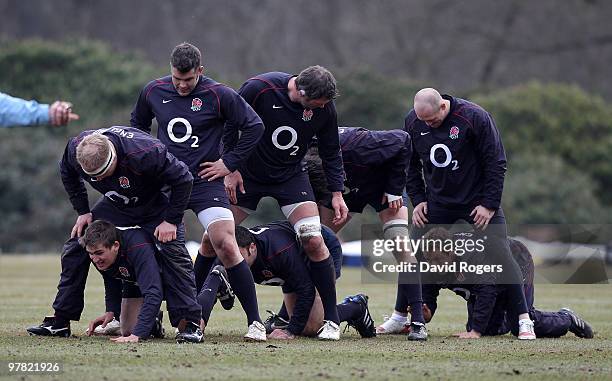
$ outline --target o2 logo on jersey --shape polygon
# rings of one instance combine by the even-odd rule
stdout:
[[[453,160],[451,151],[445,144],[436,144],[431,148],[430,153],[430,160],[433,165],[439,168],[446,168],[449,164],[453,163],[453,167],[450,169],[453,171],[459,169],[458,160]],[[445,160],[441,162],[436,159],[436,152],[438,149],[442,149],[445,155]]]
[[[460,130],[459,129],[457,126],[453,126],[452,128],[451,126],[449,137],[452,139],[457,139],[459,135]]]
[[[296,130],[289,126],[281,126],[273,131],[272,136],[272,142],[275,147],[281,150],[294,149],[288,154],[292,156],[296,156],[300,146],[294,144],[297,142],[298,136]],[[285,144],[279,144],[279,135],[284,132],[288,132],[291,136],[289,143]]]
[[[130,188],[130,185],[128,177],[122,176],[118,179],[120,187],[124,189]]]
[[[189,140],[194,140],[191,144],[191,148],[199,148],[199,140],[198,136],[192,136],[192,127],[190,123],[187,119],[183,118],[173,118],[168,124],[167,128],[167,132],[168,136],[173,142],[178,143],[183,143]],[[184,137],[178,138],[174,133],[174,127],[176,123],[182,123],[185,127],[186,131]]]
[[[311,109],[304,109],[302,117],[302,120],[306,122],[310,121],[312,118],[314,113],[313,112]]]
[[[109,191],[104,194],[107,198],[113,202],[118,203],[122,203],[125,205],[130,205],[131,202],[133,206],[134,205],[138,202],[139,198],[137,197],[132,197],[130,198],[126,196],[120,194],[115,191]]]
[[[201,110],[203,103],[201,99],[199,98],[194,98],[192,101],[192,103],[191,110],[195,112]]]

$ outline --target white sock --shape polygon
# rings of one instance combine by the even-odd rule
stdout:
[[[391,319],[401,323],[406,323],[407,321],[407,316],[403,316],[397,313],[398,312],[393,312]]]

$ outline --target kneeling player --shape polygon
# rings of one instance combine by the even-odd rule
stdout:
[[[437,309],[437,298],[440,289],[446,288],[467,300],[468,320],[465,331],[454,335],[462,338],[478,338],[482,336],[504,335],[511,331],[515,337],[520,333],[517,321],[518,312],[510,301],[507,284],[495,284],[494,276],[486,275],[477,275],[458,272],[439,275],[439,282],[423,284],[423,313],[427,322],[431,320]],[[582,338],[593,338],[593,330],[589,324],[568,308],[563,308],[556,312],[541,311],[534,308],[534,266],[532,257],[525,245],[515,239],[508,239],[513,256],[521,269],[529,314],[534,323],[534,330],[537,337],[548,337],[553,338],[563,336],[569,331]],[[482,257],[476,254],[466,253],[459,258],[454,252],[444,251],[424,251],[422,256],[430,264],[442,265],[465,261],[471,264],[480,264]],[[442,241],[459,238],[443,228],[436,228],[424,235],[426,239]]]
[[[97,220],[89,225],[79,242],[85,248],[94,264],[104,277],[106,292],[106,313],[90,322],[88,331],[91,335],[97,326],[113,319],[115,311],[119,309],[116,304],[121,299],[121,315],[120,322],[121,336],[110,340],[117,342],[137,342],[151,336],[162,337],[164,332],[161,326],[160,308],[163,297],[162,279],[160,273],[160,266],[156,258],[156,250],[152,239],[141,228],[125,230],[120,234],[118,229],[112,223],[102,220]],[[201,341],[201,335],[192,338],[181,335],[182,340]],[[117,283],[108,281],[114,278],[121,280],[121,289],[112,286]]]
[[[236,226],[236,238],[241,252],[250,266],[255,280],[258,284],[278,286],[282,286],[288,318],[285,325],[277,324],[269,337],[275,339],[293,339],[296,335],[312,336],[317,335],[324,320],[323,306],[320,299],[316,294],[308,269],[309,262],[303,251],[292,227],[289,222],[276,222],[247,229],[240,226]],[[368,309],[368,299],[366,295],[358,294],[346,298],[337,307],[340,321],[345,321],[357,330],[362,337],[375,337],[375,326]],[[215,267],[206,280],[198,297],[198,301],[202,307],[204,321],[208,321],[219,287],[228,288],[219,267]],[[334,259],[337,276],[341,265],[341,252],[339,243],[331,231],[327,230],[323,235],[326,239],[325,243]],[[283,318],[276,322],[281,323]]]

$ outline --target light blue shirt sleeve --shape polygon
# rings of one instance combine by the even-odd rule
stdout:
[[[5,94],[0,92],[0,127],[21,126],[37,125],[49,123],[49,105],[45,104],[40,104],[34,100],[28,101]]]

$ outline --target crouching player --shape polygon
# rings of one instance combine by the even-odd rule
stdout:
[[[467,300],[468,320],[465,331],[454,335],[463,338],[479,338],[483,336],[503,335],[510,332],[517,337],[519,333],[517,308],[511,304],[507,284],[495,284],[495,277],[487,274],[479,275],[456,273],[439,274],[439,282],[424,282],[422,287],[423,301],[423,313],[427,323],[431,320],[437,309],[437,298],[440,289],[446,288]],[[557,338],[564,335],[569,331],[582,338],[593,338],[592,327],[571,310],[565,307],[556,312],[541,311],[534,308],[534,266],[532,256],[525,245],[515,239],[508,239],[512,254],[519,265],[523,277],[524,289],[530,317],[534,323],[534,330],[537,337]],[[482,263],[480,255],[467,253],[459,258],[454,252],[444,251],[427,251],[423,250],[424,260],[431,264],[441,265],[465,261],[471,264]],[[465,233],[452,234],[444,228],[436,228],[425,234],[425,239],[446,241],[460,237],[465,237]]]
[[[260,225],[249,229],[236,225],[236,239],[241,252],[251,269],[255,282],[263,285],[282,286],[284,297],[284,305],[272,328],[269,338],[282,340],[293,339],[298,335],[309,336],[317,336],[324,319],[324,313],[322,303],[316,292],[308,270],[309,260],[305,255],[292,225],[286,221]],[[368,309],[368,297],[362,293],[345,298],[337,307],[340,322],[344,321],[357,330],[362,337],[375,337],[375,326]],[[223,271],[216,266],[205,281],[197,300],[202,307],[203,319],[208,321],[220,286],[227,289],[227,283],[223,279]],[[322,235],[333,259],[337,275],[339,277],[342,253],[339,242],[331,230],[323,225]],[[281,316],[287,314],[286,319]]]
[[[151,336],[158,337],[163,337],[160,308],[163,297],[163,289],[160,268],[156,258],[157,251],[151,237],[140,228],[125,230],[121,232],[111,223],[103,220],[97,220],[90,224],[79,241],[88,253],[91,260],[103,276],[106,290],[106,313],[89,323],[88,334],[93,334],[97,326],[113,321],[115,311],[119,310],[117,303],[121,302],[120,330],[122,336],[110,339],[115,342],[138,342]],[[109,281],[113,279],[121,279],[121,289],[113,286],[118,283]]]
[[[407,198],[405,191],[406,177],[412,151],[410,136],[403,130],[375,131],[357,127],[340,127],[338,131],[345,172],[344,197],[349,213],[346,222],[339,224],[332,224],[334,215],[331,205],[331,195],[327,188],[327,184],[318,150],[315,144],[311,146],[306,157],[309,178],[317,200],[322,223],[332,227],[336,233],[348,222],[353,214],[362,213],[365,207],[369,205],[378,213],[385,239],[409,237]],[[395,315],[376,329],[381,334],[397,332],[408,333],[407,340],[427,341],[427,332],[424,319],[417,313],[413,314],[409,329],[402,331],[404,327],[408,328],[406,313]],[[398,297],[415,311],[421,311],[422,305],[421,289],[419,272],[401,272],[398,277]],[[407,251],[398,251],[393,253],[398,263],[416,263],[416,258]]]

